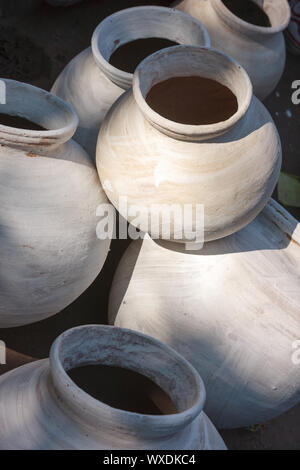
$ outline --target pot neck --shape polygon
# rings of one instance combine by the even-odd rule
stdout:
[[[289,5],[287,0],[253,0],[256,4],[262,8],[269,18],[271,25],[270,27],[266,27],[254,25],[243,20],[230,11],[221,0],[210,0],[213,9],[220,20],[232,29],[244,35],[255,38],[260,37],[267,38],[275,34],[282,32],[289,24],[291,14]]]
[[[205,389],[202,381],[195,369],[184,359],[170,348],[148,336],[129,330],[108,326],[90,325],[78,327],[67,331],[56,340],[51,349],[50,358],[50,365],[53,384],[60,401],[63,402],[74,420],[82,422],[107,436],[115,436],[121,439],[158,439],[166,438],[182,431],[201,413],[205,400]],[[92,364],[100,364],[109,366],[122,367],[142,374],[161,387],[170,397],[178,410],[176,414],[159,416],[155,415],[146,415],[125,411],[110,407],[87,394],[72,381],[66,372],[77,367]]]
[[[99,25],[94,32],[92,39],[92,51],[96,63],[109,80],[125,90],[129,89],[132,84],[133,74],[118,69],[109,63],[112,54],[122,45],[138,39],[155,37],[167,39],[182,44],[189,44],[209,46],[210,42],[209,36],[207,30],[193,17],[180,11],[169,8],[153,6],[147,6],[143,7],[135,7],[119,11],[103,20]]]
[[[16,81],[7,79],[0,79],[1,103],[0,109],[1,113],[26,119],[44,128],[46,130],[29,130],[0,125],[0,144],[30,152],[40,154],[49,152],[71,139],[78,125],[78,118],[72,107],[59,98],[52,94],[36,87]]]
[[[133,93],[137,104],[146,119],[159,131],[173,138],[186,141],[200,141],[212,139],[231,130],[247,113],[252,99],[252,87],[250,79],[244,69],[233,59],[223,53],[211,48],[181,45],[159,51],[146,59],[139,65],[135,72],[133,82]],[[147,104],[146,99],[148,93],[153,86],[171,77],[198,76],[212,79],[229,88],[237,98],[238,110],[228,120],[207,125],[191,125],[178,123],[165,118],[156,112]]]

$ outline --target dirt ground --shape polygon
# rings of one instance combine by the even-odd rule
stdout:
[[[69,8],[58,8],[42,5],[36,12],[20,17],[0,18],[0,76],[24,81],[49,90],[63,67],[79,52],[89,45],[92,33],[97,24],[105,17],[115,11],[132,6],[151,4],[167,6],[172,2],[165,0],[158,1],[102,0],[88,0]],[[23,328],[0,330],[0,338],[6,342],[7,347],[24,354],[38,358],[47,357],[51,343],[62,332],[68,328],[82,324],[106,322],[107,302],[111,281],[121,255],[128,245],[128,241],[117,241],[112,244],[112,249],[102,272],[94,283],[77,301],[53,318]],[[294,105],[291,100],[292,90],[291,85],[294,80],[300,79],[300,59],[288,54],[285,73],[276,90],[265,102],[275,121],[281,136],[283,148],[283,170],[300,176],[300,131],[299,127],[300,117],[300,105]],[[229,449],[300,449],[300,405],[274,421],[263,424],[256,429],[229,430],[221,433]],[[299,219],[300,209],[287,208]]]

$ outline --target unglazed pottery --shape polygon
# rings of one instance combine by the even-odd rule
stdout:
[[[92,326],[77,327],[62,334],[53,344],[50,354],[50,360],[43,360],[24,366],[4,375],[0,379],[0,449],[13,450],[66,450],[153,449],[157,450],[170,449],[186,450],[209,449],[225,450],[225,444],[208,418],[202,411],[205,400],[205,389],[201,378],[192,366],[172,349],[147,336],[127,330],[105,326]],[[165,415],[149,415],[130,412],[112,407],[94,398],[76,385],[66,372],[89,364],[100,364],[128,369],[142,374],[157,384],[170,396],[177,408],[177,413]]]
[[[281,164],[281,145],[277,130],[268,111],[252,93],[251,83],[247,74],[237,62],[221,52],[203,47],[181,45],[160,51],[145,59],[136,70],[133,81],[133,88],[121,97],[109,111],[103,123],[99,134],[96,163],[103,187],[110,201],[129,222],[156,238],[170,239],[179,242],[208,241],[224,237],[240,229],[251,221],[264,207],[272,193],[278,178]],[[191,125],[178,123],[165,118],[150,108],[145,99],[152,86],[172,77],[182,77],[199,76],[215,80],[229,88],[237,98],[238,109],[229,119],[209,125]],[[195,214],[190,224],[185,223],[184,232],[175,228],[178,221],[175,213],[171,214],[171,229],[168,236],[164,234],[162,221],[156,218],[157,208],[169,207],[174,204],[184,211],[185,204],[195,208],[199,205],[204,205],[204,227],[195,227]],[[126,204],[119,203],[126,198]]]
[[[0,244],[1,258],[0,281],[0,328],[18,326],[37,321],[56,314],[77,298],[93,281],[100,272],[109,250],[110,239],[99,240],[96,235],[96,227],[99,220],[96,216],[96,210],[99,205],[108,201],[100,185],[97,173],[85,151],[71,139],[79,120],[71,107],[56,96],[35,87],[11,80],[2,79],[1,83],[6,85],[2,90],[6,95],[6,104],[1,103],[1,112],[10,115],[23,117],[48,130],[28,130],[0,125]]]
[[[177,8],[192,15],[200,20],[207,29],[211,37],[212,46],[231,55],[246,69],[252,81],[255,95],[260,99],[264,99],[273,91],[280,79],[284,70],[286,54],[284,38],[282,32],[288,26],[290,18],[290,9],[287,0],[259,0],[255,1],[267,14],[271,23],[271,27],[264,27],[251,24],[241,19],[230,11],[221,0],[179,0],[172,5]]]
[[[228,428],[241,427],[263,422],[277,416],[300,402],[300,382],[299,365],[293,363],[294,346],[300,337],[300,226],[294,218],[274,200],[270,200],[263,212],[249,225],[235,234],[218,241],[205,244],[203,249],[196,252],[188,252],[180,245],[168,242],[153,241],[147,235],[144,240],[134,241],[125,253],[117,270],[110,295],[109,317],[111,323],[148,334],[173,347],[195,366],[203,378],[207,391],[207,399],[205,410],[218,428]]]
[[[195,19],[184,13],[164,7],[149,6],[125,9],[110,16],[100,23],[93,34],[91,47],[83,51],[70,62],[57,79],[51,91],[70,103],[76,109],[80,120],[78,129],[74,137],[87,151],[94,161],[98,135],[101,124],[108,110],[118,97],[131,87],[133,74],[118,69],[109,63],[110,57],[120,46],[136,39],[151,37],[160,37],[184,44],[196,44],[209,46],[210,42],[208,34],[204,27]]]

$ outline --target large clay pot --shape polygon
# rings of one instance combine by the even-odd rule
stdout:
[[[205,400],[205,389],[202,381],[195,369],[183,358],[170,348],[147,336],[134,332],[106,326],[82,326],[67,331],[57,338],[51,349],[50,358],[26,365],[0,377],[0,449],[30,450],[35,449],[47,450],[128,449],[193,449],[225,449],[224,443],[210,421],[202,411]],[[142,374],[160,387],[161,392],[171,399],[178,411],[171,414],[160,415],[140,414],[112,407],[90,395],[72,381],[67,372],[73,369],[90,364],[97,364],[124,368]],[[105,389],[106,382],[100,372],[93,383],[100,382]],[[156,394],[152,400],[157,400],[158,407],[162,397]],[[123,390],[112,391],[122,395]]]
[[[74,138],[79,143],[86,149],[94,162],[97,139],[100,127],[107,112],[116,99],[126,90],[131,87],[133,74],[118,69],[109,63],[110,58],[115,50],[124,44],[137,39],[153,37],[164,38],[184,44],[210,45],[209,37],[206,30],[198,21],[186,14],[169,8],[150,6],[125,9],[113,14],[100,23],[93,34],[91,47],[83,51],[70,62],[57,79],[51,91],[73,105],[79,116],[79,126]]]
[[[96,210],[99,205],[107,202],[95,169],[85,151],[71,139],[79,120],[71,107],[56,96],[35,87],[11,80],[1,80],[2,90],[6,95],[6,104],[1,104],[1,113],[24,118],[48,130],[29,130],[0,125],[0,243],[1,259],[0,282],[0,327],[4,328],[23,325],[43,319],[55,314],[72,302],[91,284],[101,270],[109,250],[110,239],[99,240],[96,235],[96,227],[99,220],[96,216]]]
[[[194,46],[177,46],[160,51],[145,59],[136,70],[133,82],[133,89],[124,94],[107,114],[100,131],[97,148],[97,167],[104,190],[112,203],[127,220],[142,230],[151,234],[152,238],[161,238],[183,242],[200,241],[203,237],[203,226],[195,227],[195,215],[190,225],[186,224],[184,232],[176,227],[178,220],[175,213],[170,213],[171,227],[169,233],[164,234],[164,226],[160,219],[156,224],[158,209],[176,204],[183,213],[187,204],[195,208],[199,205],[204,205],[204,240],[209,241],[227,236],[249,223],[264,207],[272,193],[278,178],[281,164],[281,145],[277,130],[268,111],[252,94],[251,83],[247,74],[235,60],[217,50]],[[208,125],[195,125],[183,124],[167,119],[151,109],[145,99],[152,86],[173,77],[180,77],[199,76],[215,80],[230,89],[237,98],[237,111],[226,120]],[[122,203],[126,196],[126,204]]]
[[[205,244],[203,249],[197,252],[185,252],[180,245],[168,242],[156,242],[147,237],[142,241],[134,241],[125,253],[117,270],[110,295],[109,317],[111,323],[148,334],[173,347],[190,361],[202,376],[208,394],[205,410],[218,428],[233,428],[259,423],[277,416],[300,402],[300,381],[299,366],[292,361],[295,343],[300,337],[300,308],[300,226],[294,218],[272,199],[261,214],[248,226],[235,234],[221,240]]]
[[[212,46],[231,55],[246,69],[252,81],[255,95],[260,99],[264,99],[274,90],[280,79],[284,70],[286,54],[284,38],[282,32],[288,26],[290,18],[290,10],[287,0],[254,0],[257,4],[262,6],[269,18],[272,27],[258,26],[245,21],[231,12],[221,0],[178,0],[173,5],[177,8],[190,14],[199,19],[207,29],[211,36]],[[238,4],[244,1],[239,0]]]

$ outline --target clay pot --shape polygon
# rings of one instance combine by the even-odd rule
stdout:
[[[269,18],[272,27],[258,26],[245,21],[231,12],[221,0],[180,0],[175,2],[173,6],[198,18],[204,25],[211,36],[212,46],[231,55],[246,69],[252,81],[255,95],[260,99],[264,99],[274,90],[280,79],[284,70],[286,54],[284,38],[282,32],[288,26],[290,18],[290,9],[287,0],[262,0],[254,2],[263,7]]]
[[[281,163],[281,145],[277,130],[268,111],[253,95],[249,77],[239,64],[225,54],[215,50],[196,46],[177,46],[160,51],[144,60],[136,70],[133,81],[133,89],[124,94],[107,114],[99,134],[96,162],[102,185],[110,201],[128,221],[156,239],[160,238],[183,242],[199,241],[203,236],[203,227],[195,227],[195,210],[192,222],[177,233],[177,223],[176,212],[170,215],[171,229],[165,236],[162,221],[157,221],[157,210],[176,204],[183,214],[186,203],[194,208],[202,204],[204,208],[204,240],[209,241],[224,237],[240,229],[251,221],[262,209],[271,195],[278,179]],[[145,98],[153,86],[171,77],[199,76],[214,80],[227,87],[237,97],[237,111],[226,120],[207,125],[192,125],[179,123],[165,118],[150,107]],[[126,205],[119,202],[126,197]],[[179,86],[178,95],[182,92]],[[182,95],[183,103],[186,97]]]
[[[248,226],[235,234],[221,240],[205,244],[203,249],[196,252],[186,252],[181,245],[168,242],[156,242],[146,236],[144,241],[133,241],[120,262],[111,290],[109,312],[110,322],[118,326],[133,329],[150,335],[174,348],[193,364],[203,378],[207,391],[207,399],[205,410],[218,428],[242,427],[263,422],[277,416],[300,402],[300,380],[299,367],[292,362],[294,342],[300,338],[299,312],[300,308],[300,226],[294,218],[272,199],[261,214]]]
[[[137,39],[153,37],[160,37],[184,44],[210,45],[209,37],[206,31],[198,21],[183,13],[168,8],[152,6],[127,8],[114,14],[100,23],[93,34],[91,47],[83,51],[70,62],[57,79],[51,91],[73,105],[79,116],[80,123],[74,138],[86,149],[94,162],[97,139],[100,127],[107,112],[116,99],[126,90],[131,87],[133,74],[118,69],[109,63],[110,58],[114,52],[122,45]]]
[[[0,278],[0,327],[4,328],[23,325],[44,319],[59,312],[78,297],[93,281],[101,270],[109,250],[110,240],[99,240],[96,235],[96,225],[99,220],[96,216],[96,208],[107,200],[99,182],[98,176],[85,151],[71,139],[77,127],[78,119],[71,107],[59,98],[33,86],[11,80],[1,80],[2,90],[6,95],[6,104],[1,104],[1,112],[13,116],[10,120],[25,118],[46,130],[29,130],[4,125],[0,116],[0,136],[0,228],[1,265]]]
[[[225,449],[225,445],[210,421],[202,411],[205,400],[205,389],[201,379],[193,367],[172,349],[147,336],[134,332],[106,326],[82,326],[67,331],[57,338],[51,349],[50,360],[42,360],[19,368],[0,377],[0,449],[30,450],[34,449],[51,450],[76,449],[81,450],[120,449]],[[159,386],[172,400],[178,411],[172,414],[160,415],[139,414],[111,407],[88,394],[72,381],[67,372],[77,367],[97,364],[128,369],[146,376]],[[104,388],[106,384],[99,374],[99,381]]]

